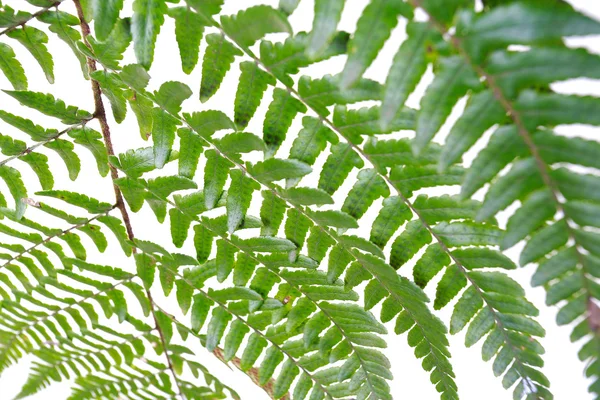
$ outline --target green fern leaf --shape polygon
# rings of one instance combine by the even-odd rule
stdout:
[[[168,9],[168,15],[175,19],[175,32],[181,58],[182,68],[185,74],[190,74],[198,63],[200,43],[204,32],[205,22],[205,18],[187,7],[177,7]]]
[[[134,43],[134,47],[137,60],[144,68],[149,69],[153,61],[155,44],[157,37],[161,27],[164,22],[164,16],[167,11],[167,6],[164,0],[135,0],[133,7],[134,11],[131,24],[132,35]]]
[[[37,195],[59,199],[65,202],[84,209],[91,213],[96,214],[104,213],[112,209],[113,205],[103,202],[101,202],[91,197],[74,192],[71,192],[63,190],[51,190],[47,191],[41,191],[36,193]]]
[[[77,124],[89,119],[92,117],[90,113],[79,109],[73,106],[66,106],[62,100],[55,99],[52,95],[26,91],[3,91],[7,94],[14,98],[22,104],[26,106],[37,110],[47,115],[60,119],[63,123],[71,125]]]
[[[111,0],[106,2],[98,1],[92,1],[95,22],[94,29],[96,37],[103,42],[108,38],[119,18],[119,14],[123,7],[123,0]]]
[[[11,31],[7,34],[9,37],[18,41],[32,54],[42,69],[49,83],[54,83],[54,62],[52,56],[48,51],[46,44],[48,41],[48,37],[42,30],[28,26],[24,26],[20,29],[16,29]]]
[[[240,12],[234,16],[221,16],[221,25],[226,34],[230,37],[240,46],[244,48],[248,48],[258,40],[264,37],[266,34],[279,32],[292,33],[292,29],[284,14],[277,10],[265,5],[261,5],[248,8]]]
[[[267,146],[267,156],[274,155],[285,139],[286,133],[289,129],[293,120],[298,113],[305,113],[307,110],[305,105],[291,95],[288,91],[279,88],[275,88],[273,94],[273,100],[270,104],[264,120],[263,131],[263,138]]]
[[[309,44],[306,51],[309,57],[313,59],[322,53],[332,38],[339,22],[344,5],[344,1],[336,0],[320,0],[315,2],[314,11],[314,16],[313,24],[310,36]]]
[[[420,154],[438,131],[450,114],[452,108],[461,97],[465,95],[468,89],[472,89],[477,88],[480,84],[474,72],[467,63],[458,57],[440,59],[440,71],[436,76],[433,83],[428,87],[421,101],[421,111],[417,120],[417,128],[415,141],[413,143],[413,149],[415,153]]]
[[[402,1],[392,1],[372,0],[363,11],[357,23],[356,31],[348,46],[349,48],[349,56],[341,76],[340,85],[343,89],[351,87],[370,65],[398,22],[398,15],[403,15],[410,19],[412,16],[412,9],[409,5]]]
[[[245,176],[242,171],[236,170],[232,170],[230,174],[231,178],[231,186],[227,200],[227,226],[230,233],[234,232],[242,222],[250,205],[250,202],[252,198],[252,193],[261,187],[253,180]]]
[[[209,34],[206,38],[208,45],[202,66],[202,78],[200,90],[200,101],[205,102],[216,93],[236,56],[241,56],[243,53],[227,40],[223,35],[215,34]]]
[[[3,43],[0,43],[0,68],[15,90],[27,90],[28,82],[23,68],[20,62],[16,58],[15,54],[11,47]]]
[[[418,83],[424,74],[428,64],[428,46],[439,39],[426,23],[409,22],[406,29],[408,35],[408,39],[402,43],[396,54],[391,68],[388,74],[385,86],[386,87],[381,108],[381,125],[383,129],[387,129],[389,125],[405,103],[411,93],[415,90]]]
[[[95,40],[92,36],[87,37],[90,49],[82,43],[78,44],[79,51],[89,57],[97,60],[103,65],[114,70],[120,69],[119,62],[123,59],[123,55],[132,40],[131,26],[131,22],[130,18],[125,18],[117,21],[107,40],[102,42]]]
[[[69,178],[73,180],[77,179],[81,167],[81,163],[79,158],[74,150],[74,146],[71,142],[64,140],[60,139],[56,139],[44,145],[46,147],[53,150],[61,157],[65,164],[69,173]]]
[[[241,128],[245,128],[255,113],[259,105],[264,93],[269,85],[275,85],[275,80],[271,75],[264,71],[255,63],[245,61],[240,64],[241,74],[236,94],[234,106],[234,120],[236,125]]]

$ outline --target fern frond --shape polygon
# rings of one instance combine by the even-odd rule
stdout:
[[[408,3],[425,10],[430,20],[426,23],[414,24],[408,28],[409,38],[401,47],[388,77],[385,111],[380,122],[385,128],[416,86],[428,62],[435,63],[436,75],[423,96],[416,123],[416,139],[411,147],[419,154],[426,152],[430,141],[441,127],[459,98],[468,95],[469,99],[464,112],[452,127],[437,161],[437,169],[421,176],[407,169],[396,173],[399,184],[406,178],[427,185],[432,173],[451,172],[452,165],[490,128],[497,124],[514,124],[499,127],[463,178],[458,176],[454,183],[464,180],[461,197],[467,198],[497,175],[502,168],[514,162],[513,169],[492,184],[481,209],[475,217],[471,211],[469,218],[485,221],[517,200],[523,201],[522,206],[509,220],[506,232],[487,243],[507,249],[526,237],[531,238],[520,259],[523,264],[537,260],[575,240],[575,253],[581,254],[577,243],[578,230],[561,221],[556,212],[566,213],[561,196],[567,197],[567,202],[583,197],[568,199],[573,190],[566,185],[593,181],[563,169],[553,170],[551,164],[560,161],[589,166],[582,158],[575,159],[569,150],[560,155],[551,147],[558,145],[584,149],[583,140],[559,137],[542,127],[575,122],[597,125],[596,119],[585,111],[571,115],[563,110],[587,110],[596,99],[523,90],[537,86],[547,90],[549,83],[580,75],[576,67],[554,68],[540,61],[551,52],[556,56],[571,54],[585,64],[595,62],[593,56],[587,56],[582,50],[544,46],[550,41],[569,36],[597,33],[600,25],[575,11],[564,2],[541,3],[534,1],[513,2],[476,14],[466,5],[456,18],[456,34],[449,34],[453,13],[462,5],[456,2],[453,10],[435,2],[412,0]],[[492,316],[505,329],[505,346],[496,356],[495,373],[500,374],[515,360],[503,383],[507,388],[521,379],[515,390],[518,399],[527,395],[549,398],[547,378],[530,368],[542,366],[541,359],[519,354],[519,343],[531,335],[543,335],[543,330],[517,314],[534,315],[538,312],[522,298],[522,289],[496,273],[476,272],[464,270],[467,280],[456,278],[462,264],[453,256],[434,267],[417,264],[419,279],[423,284],[452,260],[456,264],[448,268],[438,287],[437,305],[442,306],[465,286],[471,284],[457,303],[450,331],[457,331],[473,318],[482,305],[480,297],[489,306],[472,320],[466,341],[471,343],[475,332],[480,335],[490,329]],[[571,320],[585,313],[592,314],[593,303],[583,301],[586,278],[577,279],[568,272],[575,268],[582,277],[586,274],[582,255],[574,266],[565,270],[564,280],[549,292],[548,304],[567,299],[578,300],[578,311]],[[463,246],[469,242],[469,230],[481,240],[483,231],[463,224],[454,228],[450,224],[432,233],[440,237],[443,246]],[[512,306],[503,311],[497,309],[500,303],[485,292],[503,287],[481,286],[503,280],[514,287]],[[512,44],[531,45],[530,49],[518,54],[505,49]],[[559,17],[562,23],[558,29],[543,29],[547,22]],[[500,350],[499,346],[484,348],[484,358],[488,359]],[[502,335],[495,330],[488,337],[488,341],[495,341]],[[529,354],[541,353],[537,344],[527,350]],[[449,54],[440,35],[453,47]],[[417,54],[412,63],[407,62],[406,54]],[[525,27],[532,29],[522,36],[516,33]],[[504,313],[510,314],[510,323],[503,322]],[[397,94],[396,84],[407,88]],[[384,149],[371,146],[376,155]],[[454,250],[451,254],[464,255],[463,250]],[[574,312],[574,305],[560,315]],[[595,142],[586,143],[590,153]],[[561,276],[557,275],[542,281],[548,282]],[[421,243],[430,241],[423,236]],[[389,157],[380,160],[389,163]]]

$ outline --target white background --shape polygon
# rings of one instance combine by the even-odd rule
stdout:
[[[591,399],[586,389],[589,383],[583,376],[583,364],[578,361],[576,354],[580,347],[569,342],[570,327],[557,328],[554,321],[556,309],[544,306],[545,293],[541,288],[531,289],[528,284],[535,267],[530,266],[510,273],[528,290],[528,298],[540,308],[539,322],[547,329],[547,336],[541,340],[546,350],[544,372],[552,383],[551,389],[557,399]],[[151,88],[156,89],[166,80],[178,80],[186,82],[194,91],[194,96],[184,104],[185,111],[197,111],[210,108],[222,110],[232,116],[232,104],[239,72],[237,66],[233,66],[218,94],[204,105],[197,100],[201,68],[196,68],[190,76],[182,74],[177,50],[174,39],[174,23],[168,18],[159,37],[156,51],[158,55],[150,72],[152,77]],[[66,102],[91,111],[93,107],[90,84],[83,79],[73,55],[64,43],[51,37],[49,44],[55,59],[56,84],[49,85],[32,57],[17,44],[2,37],[3,42],[11,44],[28,71],[29,90],[52,93]],[[464,333],[450,337],[452,360],[461,399],[485,399],[491,400],[512,398],[512,393],[501,388],[501,379],[493,377],[491,364],[481,361],[480,345],[467,349],[463,346]],[[438,395],[429,381],[429,374],[423,371],[406,343],[406,337],[392,334],[386,337],[390,346],[384,351],[392,362],[392,371],[395,378],[391,385],[394,398],[438,399]],[[99,179],[93,160],[87,156],[83,157],[80,177],[74,183],[68,180],[64,166],[56,156],[48,152],[56,181],[55,188],[83,192],[109,202],[114,201],[109,179]],[[231,371],[202,348],[196,347],[197,358],[241,394],[243,399],[267,399],[266,394],[237,370]],[[149,208],[145,206],[138,214],[133,215],[133,227],[139,238],[155,240],[173,250],[167,223],[159,226]],[[0,375],[0,400],[9,399],[16,395],[28,376],[31,358],[26,357]],[[110,120],[116,153],[145,145],[140,138],[135,120],[130,112],[126,121],[119,125]],[[374,66],[368,70],[367,77],[382,81],[396,50],[405,37],[403,20],[394,32]],[[112,265],[131,270],[131,260],[127,260],[113,243],[105,254],[97,254],[88,240],[89,259],[100,264]],[[15,101],[2,93],[0,99],[1,108],[33,119],[46,127],[60,128],[55,121],[18,106]],[[303,0],[301,6],[290,18],[295,31],[309,30],[312,20],[312,0]],[[578,80],[555,85],[563,92],[600,95],[600,85],[596,82]],[[367,0],[349,0],[339,28],[352,32],[357,19]],[[66,399],[69,394],[69,382],[55,383],[31,399]],[[328,73],[334,74],[342,70],[344,59],[339,57],[310,69],[310,75],[319,76]],[[596,0],[569,0],[575,7],[589,15],[600,18],[600,7]],[[246,130],[261,135],[262,121],[271,93],[269,89],[256,116]],[[276,6],[277,1],[237,1],[229,0],[223,13],[231,13],[254,4],[265,3]],[[558,128],[563,133],[597,138],[598,131],[587,127]],[[596,38],[570,40],[571,44],[585,47],[600,53],[600,41]],[[160,288],[155,284],[153,294],[160,303],[173,312],[178,312],[174,299],[163,300]],[[4,124],[0,124],[0,133],[13,135],[23,141],[28,138]],[[34,182],[32,192],[39,189],[35,177],[21,164],[19,168],[30,182]],[[22,0],[3,0],[15,9],[31,8]],[[426,81],[410,99],[409,105],[416,107]],[[359,223],[368,229],[375,215],[370,212]],[[452,307],[448,306],[439,314],[447,324]],[[10,85],[0,73],[0,89],[11,89]],[[193,249],[189,239],[182,251],[193,255]],[[176,173],[176,165],[169,165],[161,174]],[[297,132],[300,126],[300,118],[296,118],[290,132]],[[459,105],[446,125],[445,131],[460,111]],[[75,11],[69,0],[60,9]],[[135,62],[130,48],[127,54],[126,62]],[[336,194],[336,201],[343,201],[344,189]],[[515,260],[520,245],[509,253]],[[467,165],[473,157],[471,151],[465,158]],[[250,210],[254,215],[258,215],[257,204]],[[285,152],[291,142],[287,140],[281,151]],[[28,216],[43,218],[33,210]],[[432,297],[435,280],[427,292]],[[401,274],[410,275],[410,270],[400,269]],[[131,2],[127,0],[126,11],[130,13]],[[195,180],[202,182],[200,173]],[[117,325],[113,318],[108,324]]]

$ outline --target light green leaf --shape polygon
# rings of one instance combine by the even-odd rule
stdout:
[[[206,152],[207,163],[204,172],[204,196],[206,208],[210,209],[214,208],[221,195],[228,176],[230,168],[233,166],[232,163],[220,155],[214,150],[211,149]]]
[[[91,50],[81,42],[77,43],[78,50],[89,57],[98,60],[102,65],[115,70],[120,70],[120,63],[123,58],[123,54],[129,46],[132,39],[131,26],[131,21],[128,17],[117,21],[107,40],[102,42],[97,41],[92,35],[87,37]]]
[[[400,110],[389,124],[383,129],[380,123],[380,107],[376,106],[372,107],[365,107],[358,109],[349,109],[345,106],[335,106],[334,111],[333,122],[337,129],[345,135],[352,143],[359,144],[364,140],[361,136],[375,137],[373,136],[391,133],[401,130],[414,130],[417,111],[410,108],[405,107]]]
[[[0,69],[4,74],[15,90],[27,90],[27,79],[25,75],[25,72],[21,64],[16,58],[15,54],[11,47],[3,43],[0,43]]]
[[[370,241],[383,248],[402,224],[412,217],[412,213],[408,207],[400,197],[395,196],[384,199],[383,206],[375,220],[371,229],[370,237]]]
[[[155,274],[156,266],[156,262],[155,258],[145,253],[136,253],[135,256],[136,266],[137,270],[137,274],[140,278],[144,284],[145,289],[149,290],[153,283]]]
[[[459,222],[449,223],[443,222],[433,228],[434,234],[435,232],[448,247],[457,247],[477,245],[498,245],[503,232],[498,228],[492,225],[486,224],[478,224],[470,222]]]
[[[241,170],[235,169],[230,172],[231,179],[231,183],[226,202],[227,216],[227,224],[228,230],[231,234],[236,230],[242,222],[250,205],[253,191],[260,189],[260,185],[249,177],[245,176]]]
[[[91,114],[76,107],[72,106],[66,106],[62,100],[56,100],[53,95],[27,91],[5,91],[4,92],[17,100],[23,105],[37,110],[49,116],[60,119],[63,123],[71,125],[80,123],[91,118]]]
[[[419,287],[424,288],[442,269],[450,264],[451,260],[447,252],[443,250],[438,242],[427,247],[424,254],[422,256],[416,263],[413,272],[414,281]]]
[[[94,214],[101,214],[113,209],[113,205],[103,202],[101,202],[95,199],[79,193],[62,190],[49,190],[45,191],[36,192],[36,195],[55,198],[75,206],[80,207]]]
[[[524,200],[527,195],[544,185],[539,171],[533,158],[527,158],[527,159],[516,161],[506,175],[500,177],[492,183],[486,195],[483,203],[477,215],[477,220],[484,220],[494,215],[507,207],[516,200]],[[472,175],[472,172],[467,175]]]
[[[97,168],[101,176],[106,176],[109,171],[107,151],[103,141],[102,135],[98,132],[89,128],[85,127],[84,128],[72,129],[67,133],[72,139],[73,137],[75,143],[84,147],[91,152],[96,161]]]
[[[569,238],[569,228],[565,220],[562,220],[540,229],[532,234],[530,240],[528,241],[520,255],[519,262],[522,266],[535,261],[566,244]]]
[[[255,252],[287,252],[291,251],[296,250],[296,246],[294,243],[287,239],[269,236],[260,236],[243,240],[239,242],[240,246],[250,251]]]
[[[249,153],[253,151],[266,151],[266,146],[262,139],[252,133],[242,132],[235,132],[226,135],[218,142],[219,148],[223,153],[235,156],[238,153]]]
[[[409,222],[406,226],[404,231],[398,236],[392,245],[390,257],[390,264],[393,268],[398,269],[411,259],[420,249],[431,241],[431,234],[421,222],[417,220]]]
[[[208,313],[213,303],[214,302],[201,294],[194,295],[194,299],[191,312],[191,323],[192,331],[197,332],[201,329],[208,315]]]
[[[218,345],[222,337],[227,326],[232,319],[232,315],[223,308],[218,307],[213,310],[212,316],[208,326],[208,329],[206,339],[206,346],[207,350],[213,352]]]
[[[331,152],[324,165],[319,179],[318,188],[323,190],[332,195],[337,191],[354,168],[363,168],[364,162],[360,156],[355,152],[349,144],[345,143],[339,143],[331,147]]]
[[[27,198],[27,191],[20,174],[19,171],[11,167],[4,165],[0,165],[0,177],[7,185],[10,192],[14,199],[15,203],[16,218],[19,219],[25,214],[26,204],[23,199]]]
[[[180,128],[177,133],[180,139],[179,166],[178,170],[179,174],[193,180],[195,175],[201,153],[206,145],[205,141],[195,132],[187,128]]]
[[[400,0],[371,0],[367,6],[363,11],[358,21],[355,33],[348,45],[348,51],[349,55],[345,66],[341,76],[340,85],[343,89],[351,87],[373,61],[389,37],[391,32],[398,22],[398,16],[402,14],[408,18],[412,17],[412,7],[408,4]]]
[[[555,215],[556,211],[556,207],[552,195],[549,190],[541,190],[532,194],[524,201],[522,205],[509,219],[506,230],[500,245],[503,250],[511,247],[534,232]]]
[[[434,309],[439,310],[448,304],[467,284],[467,280],[461,268],[453,264],[452,266],[448,267],[445,272],[437,287],[436,296],[434,303]]]
[[[417,121],[417,130],[415,139],[412,148],[416,154],[420,154],[438,131],[451,113],[452,109],[460,98],[465,95],[468,89],[477,88],[480,84],[477,76],[470,66],[460,57],[456,56],[441,59],[438,72],[435,76],[434,81],[429,85],[422,98],[420,104],[421,109]]]
[[[264,182],[271,182],[286,179],[300,178],[310,173],[313,169],[308,165],[299,161],[291,159],[283,159],[271,158],[269,159],[255,164],[249,169],[252,176],[258,180]]]
[[[492,268],[513,269],[517,268],[514,262],[509,258],[500,252],[484,247],[474,247],[470,248],[459,249],[452,251],[452,256],[464,267],[469,270],[485,268]]]
[[[294,140],[290,152],[290,158],[296,159],[309,165],[313,165],[319,155],[326,147],[328,142],[335,144],[339,142],[339,137],[318,119],[313,117],[305,116],[302,120],[303,128]]]
[[[344,105],[371,100],[380,100],[383,88],[381,84],[375,81],[363,78],[359,79],[352,87],[343,90],[339,85],[340,79],[339,75],[334,76],[326,75],[321,78],[313,79],[305,75],[301,77],[298,83],[298,92],[303,100],[322,117],[326,117],[329,113],[328,107],[334,105]]]
[[[51,190],[54,185],[54,179],[48,165],[48,160],[47,156],[39,153],[32,152],[21,157],[20,156],[20,160],[27,163],[32,169],[36,174],[40,182],[40,184],[43,190]]]
[[[313,59],[322,54],[326,47],[330,42],[340,20],[344,4],[344,0],[316,0],[314,7],[314,16],[312,28],[309,37],[309,43],[306,51],[309,57]]]
[[[44,145],[46,147],[55,151],[61,158],[64,162],[66,166],[69,173],[69,179],[74,180],[78,177],[81,167],[81,163],[79,158],[74,150],[74,145],[69,141],[64,140],[60,139],[56,139]]]
[[[334,201],[330,195],[321,189],[317,189],[309,187],[299,187],[295,188],[290,188],[286,190],[283,194],[289,201],[295,204],[300,205],[318,205],[333,204]]]
[[[263,137],[268,149],[267,156],[274,155],[285,139],[286,134],[290,127],[293,120],[298,113],[304,113],[308,110],[304,104],[290,94],[287,90],[279,88],[275,88],[273,94],[273,100],[270,104],[266,114],[263,126]]]
[[[534,47],[525,52],[510,51],[496,51],[490,55],[486,68],[487,72],[496,77],[496,81],[504,90],[509,97],[514,97],[519,90],[536,85],[540,86],[577,77],[586,77],[599,80],[600,56],[589,53],[585,48],[551,47]]]
[[[390,194],[388,185],[375,169],[365,169],[360,171],[356,182],[346,197],[343,205],[342,210],[356,219],[362,217],[374,201],[381,197],[387,198]]]
[[[175,19],[175,32],[180,54],[183,72],[190,75],[198,62],[199,56],[200,43],[204,32],[205,22],[205,18],[187,7],[174,7],[168,9],[168,14]]]
[[[176,81],[170,81],[162,84],[159,90],[155,94],[156,103],[168,112],[172,114],[178,114],[181,110],[181,104],[192,95],[191,89],[184,83]]]
[[[470,53],[479,61],[485,52],[512,44],[531,45],[568,36],[581,36],[600,33],[600,23],[576,11],[569,3],[554,0],[550,6],[541,2],[528,1],[526,2],[512,2],[502,7],[495,8],[475,19],[473,23],[468,28],[466,39],[466,45]]]
[[[165,0],[136,0],[133,4],[133,16],[131,26],[135,53],[138,63],[148,70],[152,63],[154,56],[154,50],[157,37],[161,27],[164,22],[164,17],[168,9]]]
[[[483,306],[483,301],[481,295],[477,293],[477,289],[473,286],[469,286],[467,290],[464,291],[461,297],[456,304],[453,311],[450,324],[450,333],[455,334],[461,331],[472,319]]]
[[[49,83],[54,83],[54,61],[46,46],[49,37],[42,31],[36,28],[26,25],[25,24],[22,28],[13,30],[7,33],[7,36],[20,42],[33,56],[41,67],[45,74],[46,78]]]
[[[163,110],[159,108],[155,108],[152,113],[153,122],[152,131],[154,159],[155,168],[163,168],[167,162],[171,153],[172,147],[175,140],[175,134],[179,121]]]
[[[234,103],[234,121],[237,126],[241,128],[245,128],[255,113],[260,103],[264,93],[269,85],[273,86],[276,82],[273,76],[261,68],[254,62],[245,61],[240,64],[241,75],[240,76]]]
[[[241,345],[243,340],[245,336],[249,333],[250,329],[243,321],[239,320],[234,320],[225,339],[224,350],[224,358],[228,361],[232,359],[235,355]]]
[[[445,142],[439,163],[439,169],[444,170],[454,163],[459,162],[463,154],[474,145],[487,129],[502,121],[506,114],[505,109],[496,98],[492,90],[487,90],[471,95],[463,113],[453,126]]]
[[[358,224],[355,218],[348,214],[344,212],[335,210],[329,210],[325,211],[315,211],[310,213],[311,216],[318,224],[342,229],[347,229],[358,228]]]
[[[381,110],[381,118],[380,122],[383,129],[387,128],[399,111],[404,105],[408,97],[415,89],[425,72],[428,64],[427,47],[434,39],[440,40],[431,29],[428,23],[410,21],[406,28],[408,39],[403,42],[395,56],[391,67],[387,77]]]
[[[184,114],[185,120],[191,127],[195,131],[200,135],[206,137],[211,137],[215,132],[226,129],[236,130],[236,128],[232,121],[223,112],[215,110],[207,110],[209,111],[196,112],[189,114]]]
[[[232,16],[221,16],[221,24],[224,32],[234,40],[241,47],[248,48],[254,44],[257,40],[262,39],[267,33],[276,33],[280,32],[292,34],[292,29],[285,15],[280,11],[265,5],[258,5],[243,10]]]
[[[108,38],[116,23],[119,17],[119,14],[123,7],[123,0],[93,0],[92,3],[94,19],[94,28],[95,34],[98,40],[103,41]]]
[[[200,91],[200,101],[205,102],[216,93],[236,56],[241,56],[243,53],[220,34],[213,33],[206,36],[206,40],[208,45],[202,64],[202,77]]]

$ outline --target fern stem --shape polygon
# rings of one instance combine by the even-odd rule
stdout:
[[[107,121],[106,114],[106,110],[102,98],[102,92],[98,81],[90,78],[93,92],[95,107],[94,117],[99,121],[108,156],[114,156],[114,150],[111,137],[110,128]],[[114,182],[118,177],[118,171],[113,165],[109,163],[109,167],[116,199],[116,206],[120,211],[127,233],[129,239],[134,241],[134,234],[130,218],[126,208],[121,190]],[[169,368],[179,392],[181,399],[185,400],[186,398],[182,391],[180,383],[168,352],[168,348],[162,331],[160,327],[154,310],[155,304],[149,290],[146,290],[146,295],[149,301],[152,314],[158,332],[160,336],[165,355]],[[79,19],[84,43],[92,51],[91,47],[87,38],[90,34],[90,27],[86,21],[80,0],[73,0],[76,8]],[[88,68],[90,75],[97,70],[96,61],[90,57],[86,57]]]
[[[35,144],[27,148],[21,152],[17,154],[0,161],[0,166],[2,166],[13,160],[24,156],[31,153],[37,148],[47,144],[59,138],[72,130],[80,127],[84,127],[91,119],[88,119],[83,121],[76,124],[70,126],[59,132],[51,138]]]
[[[16,29],[21,26],[25,27],[24,26],[32,20],[43,14],[44,14],[54,7],[57,7],[66,0],[56,0],[51,4],[30,15],[26,19],[21,22],[8,27],[1,31],[0,32],[0,36],[4,35]]]
[[[95,220],[110,213],[117,206],[113,206],[110,210],[94,216],[79,224],[74,225],[55,234],[48,236],[43,240],[33,245],[7,260],[4,264],[0,265],[0,270],[6,267],[13,262],[19,259],[26,254],[28,254],[33,250],[42,245],[49,242],[54,239],[62,236],[72,231],[80,228],[86,226]]]

